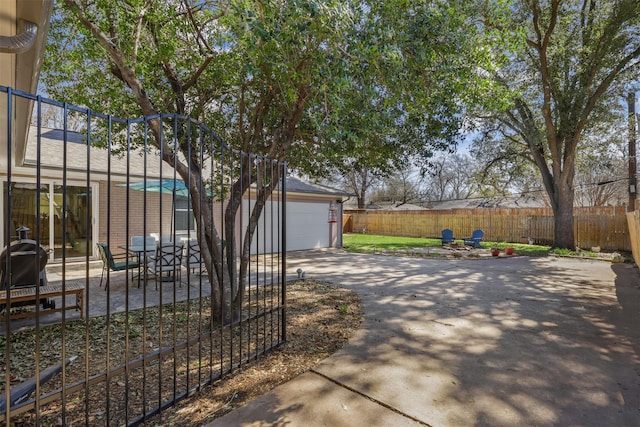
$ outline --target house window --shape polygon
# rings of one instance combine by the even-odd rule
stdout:
[[[190,231],[192,234],[195,229],[195,219],[188,198],[181,196],[176,196],[174,214],[175,225],[174,223],[176,234],[183,235],[187,235]]]

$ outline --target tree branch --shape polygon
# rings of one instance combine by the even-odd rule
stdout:
[[[145,16],[147,11],[151,5],[152,0],[147,0],[147,1],[140,11],[138,17],[133,45],[133,52],[132,65],[135,67],[137,60],[141,33]]]

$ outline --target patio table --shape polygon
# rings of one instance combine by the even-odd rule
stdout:
[[[157,243],[152,245],[148,244],[140,245],[119,245],[118,247],[125,250],[130,253],[136,256],[138,260],[138,287],[140,287],[141,275],[142,274],[141,269],[143,266],[146,270],[146,258],[144,254],[153,250],[154,254],[157,247]]]

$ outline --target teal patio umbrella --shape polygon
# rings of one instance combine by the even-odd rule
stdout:
[[[170,194],[174,193],[179,196],[188,197],[189,193],[188,189],[182,180],[170,179],[160,180],[136,182],[127,184],[117,184],[117,186],[123,187],[127,187],[133,190],[142,191]]]
[[[180,196],[186,198],[189,196],[189,191],[183,181],[176,179],[167,179],[163,180],[151,180],[136,182],[117,184],[120,187],[126,187],[132,190],[139,191],[146,191],[152,193],[162,193],[164,194]],[[172,228],[172,234],[173,234],[175,207],[171,211],[172,216],[171,220]]]

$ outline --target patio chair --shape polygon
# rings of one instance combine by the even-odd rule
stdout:
[[[442,238],[441,238],[443,246],[452,243],[454,243],[454,235],[452,230],[450,229],[443,229],[442,232]]]
[[[155,275],[156,287],[156,291],[158,288],[158,281],[162,281],[163,276],[166,277],[173,277],[173,281],[181,281],[181,273],[183,250],[183,243],[164,242],[157,247],[155,256],[151,257],[147,260],[147,271]]]
[[[48,260],[48,256],[46,250],[35,241],[30,239],[23,239],[12,242],[9,247],[5,248],[0,255],[0,289],[5,290],[42,286],[47,286],[47,281],[45,267]],[[11,307],[42,304],[43,309],[51,308],[55,308],[55,300],[41,297],[37,303],[36,300],[12,303]],[[10,270],[7,269],[7,257],[9,257]],[[2,304],[0,311],[5,307]]]
[[[170,235],[162,235],[161,237],[160,233],[150,233],[150,236],[154,238],[155,240],[155,242],[161,242],[165,243],[172,242],[172,236]]]
[[[187,270],[187,274],[190,275],[192,271],[195,273],[196,269],[201,275],[203,270],[204,266],[201,255],[199,244],[197,239],[190,239],[187,243],[185,250],[185,256],[183,259],[183,263]]]
[[[133,269],[139,269],[140,263],[130,255],[126,253],[112,254],[112,253],[108,245],[104,243],[96,243],[98,250],[103,263],[103,266],[101,278],[100,287],[102,286],[105,271],[125,271],[131,269],[132,279],[133,282]],[[105,285],[105,290],[108,289],[109,284],[108,279]]]
[[[480,243],[483,237],[483,231],[479,229],[473,231],[471,237],[467,237],[463,239],[466,246],[470,246],[474,248],[480,248],[481,244]]]

